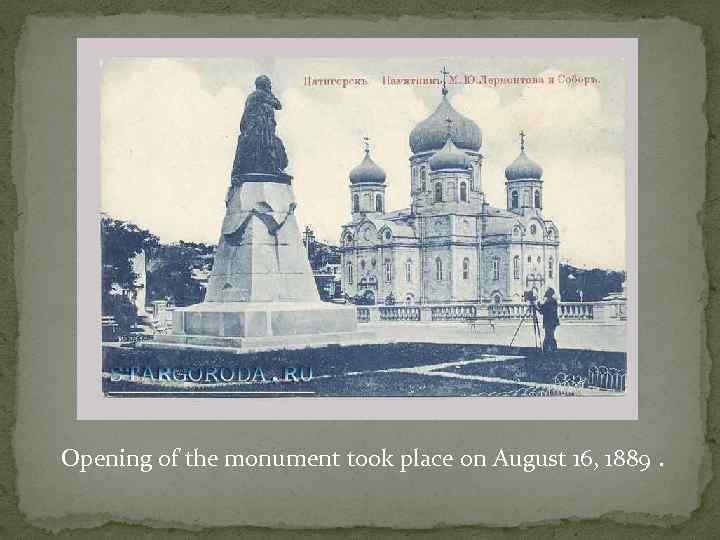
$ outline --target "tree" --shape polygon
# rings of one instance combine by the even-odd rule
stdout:
[[[148,272],[148,299],[165,299],[178,306],[185,306],[203,302],[205,290],[199,282],[193,278],[193,269],[200,269],[207,265],[206,256],[212,253],[214,247],[199,243],[187,243],[182,241],[177,244],[159,246],[153,253],[152,271]]]
[[[600,300],[612,292],[618,292],[622,290],[622,285],[626,278],[625,271],[615,271],[596,268],[587,270],[560,263],[560,291],[563,301],[580,301],[580,290],[584,301],[590,302]]]
[[[101,220],[101,256],[102,270],[101,289],[102,311],[104,315],[112,315],[118,323],[121,332],[127,332],[135,323],[136,309],[132,300],[137,289],[136,283],[138,276],[133,272],[131,260],[143,250],[148,251],[158,245],[158,238],[146,230],[141,229],[134,224],[104,216]]]

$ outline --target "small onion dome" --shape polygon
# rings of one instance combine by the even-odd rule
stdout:
[[[448,131],[448,120],[450,120],[450,134],[454,143],[458,148],[467,150],[478,151],[482,143],[481,130],[475,122],[457,112],[444,94],[442,100],[436,110],[429,117],[418,124],[410,133],[409,142],[412,152],[416,154],[427,151],[439,150],[445,143]]]
[[[350,182],[353,184],[360,183],[376,183],[380,184],[385,182],[386,176],[385,171],[374,162],[371,158],[368,150],[366,150],[364,159],[359,165],[352,169],[349,175]]]
[[[451,169],[458,169],[467,170],[472,166],[466,153],[458,149],[453,142],[450,136],[447,136],[446,142],[442,149],[433,155],[428,162],[431,170],[435,171]]]
[[[540,179],[543,174],[543,170],[541,166],[527,157],[524,150],[522,150],[519,156],[506,168],[505,175],[507,180],[534,179]]]

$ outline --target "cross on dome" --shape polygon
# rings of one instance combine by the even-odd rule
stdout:
[[[366,154],[369,154],[370,150],[370,138],[366,136],[364,137],[363,138],[363,144],[364,150]]]
[[[441,73],[443,77],[442,90],[442,94],[443,96],[447,95],[448,91],[447,89],[446,82],[447,75],[449,75],[449,73],[446,68],[446,66],[443,66],[442,70],[439,72]]]
[[[521,151],[522,152],[524,152],[525,148],[525,139],[526,135],[522,129],[520,132]]]

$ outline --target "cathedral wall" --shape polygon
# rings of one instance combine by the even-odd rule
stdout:
[[[426,247],[424,258],[425,259],[423,281],[424,279],[424,290],[425,302],[430,303],[440,303],[447,302],[451,294],[452,277],[454,273],[449,246],[438,245]],[[441,262],[442,272],[442,279],[439,279],[437,262],[438,258]]]
[[[509,245],[490,245],[483,248],[482,252],[483,280],[482,279],[484,297],[493,300],[493,294],[499,293],[503,302],[508,301],[510,281],[512,277],[510,273],[512,271],[508,262],[510,260]],[[497,266],[492,262],[497,259]]]
[[[453,232],[451,220],[451,217],[447,215],[440,215],[442,216],[428,217],[425,221],[425,236],[426,240],[441,237],[449,237]]]
[[[454,246],[452,249],[452,265],[454,269],[452,286],[453,290],[452,300],[456,301],[470,302],[478,300],[477,288],[478,276],[477,251],[475,246]],[[466,263],[467,267],[463,264]]]
[[[542,298],[547,287],[553,287],[557,293],[559,289],[559,249],[556,245],[544,244],[513,243],[506,246],[495,246],[484,250],[485,266],[487,273],[484,282],[486,294],[490,294],[493,290],[499,290],[503,296],[503,301],[518,302],[522,301],[524,292],[535,287],[537,295]],[[500,280],[496,281],[492,278],[492,256],[498,256],[500,261]],[[505,291],[502,288],[502,275],[507,275]],[[552,278],[548,268],[552,257]],[[518,261],[518,273],[515,269],[516,256]]]
[[[411,303],[415,303],[419,302],[420,296],[420,281],[419,250],[414,247],[396,247],[392,250],[392,256],[394,272],[392,287],[393,294],[397,303],[405,303],[408,295],[411,297]],[[410,262],[410,280],[407,280],[407,269],[406,264]]]

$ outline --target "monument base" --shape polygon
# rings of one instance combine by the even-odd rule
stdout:
[[[174,310],[173,316],[173,333],[169,335],[157,335],[152,342],[147,342],[142,345],[156,348],[282,348],[355,342],[361,339],[367,340],[373,334],[369,332],[357,332],[356,307],[319,302],[208,302]]]

